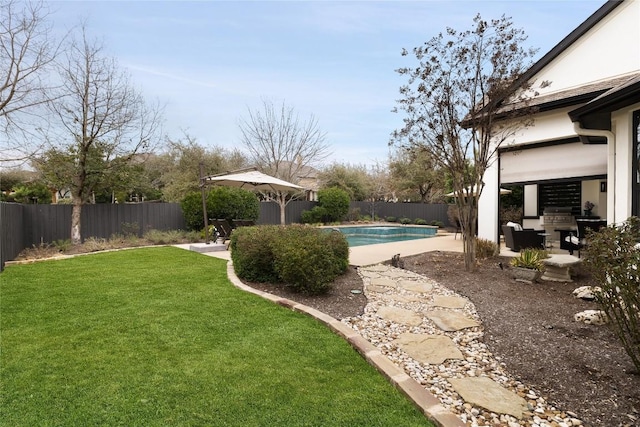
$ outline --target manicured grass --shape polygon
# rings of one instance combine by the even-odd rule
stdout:
[[[372,368],[347,343],[316,321],[234,288],[227,280],[225,261],[170,247],[139,249],[7,267],[0,277],[0,425],[13,426],[163,426],[167,425],[254,426],[431,426],[417,409]]]

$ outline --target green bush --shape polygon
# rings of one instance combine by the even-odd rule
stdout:
[[[231,238],[231,255],[236,273],[242,280],[285,283],[298,292],[313,294],[326,292],[335,278],[346,271],[348,264],[348,245],[345,237],[340,232],[327,232],[316,228],[297,225],[288,226],[269,226],[243,227],[234,231]]]
[[[236,188],[218,186],[211,189],[206,195],[207,211],[208,217],[214,219],[225,219],[229,220],[238,219],[244,219],[257,220],[259,215],[260,209],[259,200],[255,194],[247,190]],[[191,192],[181,201],[181,205],[187,229],[190,230],[202,230],[204,227],[204,219],[202,205],[202,196],[200,192]]]
[[[397,218],[394,216],[387,216],[385,219],[385,221],[393,223],[397,221]]]
[[[323,189],[318,191],[318,203],[325,211],[325,215],[324,222],[340,221],[344,219],[349,211],[350,201],[348,193],[340,188],[333,187],[331,188]]]
[[[278,282],[279,278],[274,268],[273,261],[274,257],[272,247],[273,243],[280,233],[284,232],[285,227],[274,225],[261,225],[263,226],[246,227],[242,227],[235,229],[231,236],[230,248],[234,269],[239,278],[250,281],[261,282]]]
[[[348,247],[345,236],[338,232],[324,232],[318,229],[298,226],[290,226],[285,234],[279,236],[275,242],[273,251],[275,270],[282,281],[291,287],[294,291],[307,294],[321,294],[326,292],[335,278],[345,271],[348,263]]]
[[[419,225],[427,225],[427,221],[421,218],[417,218],[416,220],[415,218],[414,224]]]
[[[321,206],[315,206],[310,210],[306,210],[301,213],[301,222],[304,224],[320,224],[324,222],[324,218],[326,217],[326,213],[325,209]]]
[[[363,215],[362,214],[359,218],[359,221],[366,222],[370,222],[371,220],[371,216],[367,214]]]
[[[585,264],[602,289],[596,296],[596,300],[609,319],[610,323],[638,371],[640,371],[640,217],[631,217],[619,227],[612,226],[606,227],[596,232],[588,232],[586,237],[588,242],[586,249]]]
[[[400,223],[405,225],[410,224],[412,223],[411,219],[404,217],[402,218],[400,218],[399,221]]]
[[[200,192],[191,192],[186,195],[181,202],[181,206],[187,229],[192,230],[199,230],[203,228],[204,224],[202,204],[202,196]]]
[[[260,211],[260,203],[258,197],[254,193],[244,189],[220,186],[215,186],[207,193],[207,209],[209,218],[220,219],[226,219],[230,221],[234,219],[246,219],[255,221],[258,219]]]
[[[478,238],[476,241],[476,258],[481,259],[490,258],[499,255],[499,246],[494,242],[486,239]]]
[[[442,221],[436,220],[432,220],[429,224],[429,225],[439,227],[437,228],[442,228],[444,227],[444,223]]]

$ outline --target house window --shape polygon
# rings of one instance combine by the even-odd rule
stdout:
[[[633,148],[634,146],[633,155],[634,157],[632,175],[632,215],[636,216],[640,216],[640,110],[638,110],[633,113]]]
[[[542,183],[538,185],[538,205],[539,215],[542,216],[545,208],[552,207],[570,207],[573,215],[581,215],[581,194],[582,188],[581,181],[564,181],[553,183]]]

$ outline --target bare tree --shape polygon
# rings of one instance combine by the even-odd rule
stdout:
[[[115,60],[102,55],[102,45],[87,40],[86,28],[82,27],[81,40],[72,40],[66,52],[66,59],[59,64],[61,84],[55,102],[51,103],[52,114],[58,118],[61,131],[50,138],[52,158],[66,159],[59,165],[71,168],[67,172],[73,203],[71,237],[73,243],[81,243],[81,206],[89,200],[93,186],[106,179],[109,174],[142,150],[147,150],[156,142],[160,125],[161,108],[147,105],[141,94],[132,87],[128,75],[119,69]]]
[[[25,2],[13,0],[0,0],[0,121],[6,140],[2,145],[2,161],[24,160],[30,153],[27,149],[34,147],[30,144],[25,144],[26,140],[32,140],[34,123],[39,117],[37,109],[50,100],[50,84],[48,76],[60,46],[53,40],[47,18],[50,12],[42,2]],[[10,130],[15,135],[9,139]]]
[[[404,126],[393,133],[392,142],[411,147],[418,147],[430,155],[451,177],[463,235],[466,270],[475,269],[477,202],[484,186],[483,175],[495,158],[498,148],[512,137],[517,127],[524,124],[515,120],[502,121],[497,126],[496,117],[506,118],[517,113],[501,102],[509,95],[513,83],[523,74],[535,52],[521,47],[526,39],[523,31],[513,27],[511,19],[504,16],[498,20],[486,21],[477,15],[471,30],[460,32],[450,28],[419,47],[413,48],[413,53],[419,62],[418,66],[401,68],[397,71],[408,78],[408,83],[400,88],[399,109],[405,111]],[[525,90],[518,97],[512,105],[522,105],[531,94]],[[403,57],[409,54],[403,49]]]
[[[286,181],[296,184],[304,173],[306,168],[311,167],[324,160],[329,154],[329,145],[325,142],[326,134],[319,129],[317,121],[313,115],[306,121],[302,123],[292,107],[287,107],[283,102],[279,109],[274,106],[272,102],[263,100],[263,111],[253,111],[248,108],[248,117],[240,120],[239,126],[242,133],[242,144],[247,148],[251,162],[261,171]],[[281,224],[285,224],[285,207],[294,197],[290,193],[282,192],[275,192],[268,195],[280,205]]]

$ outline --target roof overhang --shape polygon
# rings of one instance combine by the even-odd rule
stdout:
[[[580,127],[585,129],[602,130],[611,131],[611,113],[640,102],[640,72],[628,78],[626,82],[613,88],[580,107],[573,110],[568,113],[571,121],[579,123]],[[590,137],[582,136],[583,143],[604,143],[607,141],[600,137]]]

